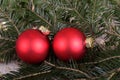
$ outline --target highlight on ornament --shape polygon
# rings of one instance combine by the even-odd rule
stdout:
[[[43,34],[40,30],[34,29],[28,29],[26,30],[20,34],[17,40],[16,41],[16,52],[19,58],[22,60],[27,63],[36,64],[41,62],[46,59],[47,55],[48,55],[49,47],[49,41],[47,36]]]
[[[67,61],[71,59],[75,60],[79,60],[79,59],[83,58],[84,54],[85,56],[86,48],[86,42],[85,44],[86,37],[84,33],[77,29],[76,28],[68,27],[69,28],[64,28],[57,32],[55,36],[54,35],[53,45],[52,43],[53,49],[55,54],[60,60]]]

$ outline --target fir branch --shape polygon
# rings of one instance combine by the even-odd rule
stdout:
[[[48,22],[45,18],[41,16],[32,10],[28,8],[27,9],[39,18],[50,26],[52,26],[52,24]]]
[[[105,59],[104,59],[94,62],[83,63],[82,65],[86,65],[95,64],[101,63],[112,59],[120,58],[120,56],[111,56],[113,57],[109,57]],[[80,63],[80,65],[81,65],[81,64]]]
[[[71,7],[72,9],[78,16],[80,18],[85,22],[88,22],[86,21],[85,20],[81,15],[76,8],[72,6],[69,0],[66,0]]]
[[[112,77],[118,72],[120,72],[120,68],[116,68],[118,69],[114,69],[110,71],[109,71],[105,74],[100,75],[97,77],[92,77],[90,80],[97,80],[101,78],[102,77],[109,76],[108,79],[106,80],[111,80]],[[76,80],[81,80],[81,78],[79,79],[73,79]],[[84,80],[88,80],[89,79],[82,79]],[[109,74],[110,74],[111,75],[109,75]]]
[[[74,10],[74,9],[61,6],[56,7],[59,9],[70,10],[68,11]]]
[[[84,78],[79,78],[81,79],[72,79],[75,80],[88,80]]]
[[[11,42],[15,42],[15,40],[9,38],[1,37],[0,36],[0,40],[11,41]]]
[[[45,61],[44,62],[44,63],[51,66],[57,68],[55,69],[66,70],[77,72],[84,75],[85,76],[90,79],[92,78],[86,73],[77,69],[64,67],[60,67],[53,64],[49,62]]]
[[[107,32],[109,31],[105,32],[108,33],[108,34],[120,37],[120,34],[116,33],[115,31],[113,32]]]
[[[107,77],[111,79],[115,74],[114,73],[120,72],[120,67],[116,69],[113,69],[114,70],[108,71],[106,74],[99,75],[98,77],[93,77],[92,80],[96,80],[102,77],[109,76],[110,73],[110,77]],[[111,77],[111,78],[110,77]],[[108,80],[108,79],[107,79]]]
[[[0,12],[4,13],[5,16],[14,27],[16,30],[19,36],[20,32],[17,27],[14,23],[14,21],[7,15],[9,14],[5,14],[7,13],[3,11],[1,7],[0,8]]]
[[[40,72],[27,75],[23,76],[22,76],[18,78],[12,79],[15,80],[21,80],[27,78],[36,76],[46,74],[51,72],[51,70],[48,71]]]
[[[92,18],[91,22],[92,20],[92,26],[90,26],[90,29],[92,36],[95,36],[93,31],[94,23],[94,19],[96,6],[96,0],[95,0],[93,6]]]
[[[41,1],[35,5],[33,0],[28,0],[25,4],[28,5],[26,3],[30,3],[30,4],[27,10],[28,10],[28,14],[31,13],[33,17],[36,16],[38,20],[39,19],[44,23],[49,25],[50,26],[55,26],[59,18],[59,12],[57,15],[57,9],[54,13],[54,10],[53,7],[56,9],[56,8],[62,8],[59,10],[64,9],[62,10],[67,11],[74,12],[69,15],[73,15],[78,16],[77,20],[81,21],[81,20],[83,21],[81,25],[81,22],[69,23],[66,22],[66,24],[77,24],[81,26],[81,29],[85,29],[85,34],[89,33],[87,28],[90,26],[90,29],[91,33],[95,32],[95,35],[98,36],[105,34],[104,32],[103,34],[101,30],[99,34],[98,32],[98,35],[96,30],[100,30],[97,28],[102,26],[106,28],[104,21],[110,20],[108,19],[112,17],[116,17],[118,16],[114,16],[114,13],[112,12],[113,15],[111,16],[110,17],[108,16],[112,14],[110,13],[108,12],[112,11],[114,11],[114,7],[104,7],[102,6],[107,5],[105,1],[103,0],[102,0],[99,2],[96,1],[98,0],[91,0],[93,1],[86,0],[82,0],[82,1],[86,1],[80,4],[78,0],[72,1],[74,0],[56,0],[58,1],[50,0],[48,1],[51,1],[51,4],[54,3],[53,5],[57,5],[55,7],[53,6],[52,8],[52,6],[48,4],[50,6],[46,8],[43,7],[44,6],[36,7],[38,4],[38,6],[48,0],[43,1]],[[19,76],[21,74],[19,71],[18,75],[15,72],[15,76],[13,75],[12,74],[12,78],[18,76],[19,77],[14,79],[15,80],[25,79],[38,76],[39,80],[40,79],[39,75],[44,75],[48,73],[48,74],[54,72],[54,68],[56,71],[56,69],[61,71],[67,71],[68,73],[72,72],[76,73],[77,72],[79,74],[71,77],[69,78],[72,80],[82,80],[80,79],[87,80],[97,80],[101,78],[102,77],[107,77],[108,79],[109,80],[116,76],[117,73],[120,72],[120,68],[117,67],[120,67],[118,62],[120,57],[118,54],[114,54],[114,56],[107,54],[103,55],[106,56],[110,56],[109,58],[103,59],[95,60],[95,62],[86,62],[81,64],[86,67],[79,68],[73,68],[65,66],[66,67],[59,66],[55,64],[52,64],[52,62],[48,62],[46,61],[44,62],[46,66],[40,65],[43,67],[42,71],[44,72],[34,72],[31,70],[32,72],[27,73],[26,74],[26,70],[30,70],[28,69],[25,70],[25,71],[26,75],[23,75]],[[6,43],[3,43],[8,45],[2,48],[1,51],[1,52],[3,56],[6,52],[5,57],[7,57],[7,55],[9,60],[9,55],[6,53],[10,52],[13,54],[10,50],[14,49],[15,48],[10,48],[11,46],[10,41],[12,42],[16,41],[11,39],[13,38],[0,37],[1,42],[1,46],[3,45],[2,40],[6,40],[4,42]],[[43,12],[40,12],[40,14],[33,9],[37,8],[36,9],[43,8],[53,12],[53,14],[50,16],[48,16],[52,22],[51,22],[47,19],[44,17],[48,17],[44,15],[43,17],[41,14]],[[104,64],[100,64],[102,70],[105,70],[104,74],[100,72],[96,73],[96,71],[92,70],[89,71],[90,68],[91,70],[91,65],[93,66],[97,66],[93,64],[98,64],[101,63],[106,63]],[[14,21],[9,15],[9,11],[7,11],[7,12],[3,10],[2,14],[6,13],[5,18],[6,20],[6,17],[9,21],[9,23],[13,23],[10,25],[13,25],[17,30],[17,27]],[[113,37],[116,36],[120,37],[120,34],[116,32],[114,32],[115,30],[113,32],[111,31],[107,33],[113,35]],[[110,61],[114,61],[113,64],[117,64],[115,66],[106,62],[110,60]],[[3,3],[8,3],[8,1],[6,0],[1,0],[5,2]],[[79,10],[81,7],[81,10],[84,10],[83,13]],[[80,78],[82,77],[80,75],[86,76],[84,78]],[[46,69],[46,68],[50,67],[51,70]],[[111,41],[112,45],[115,41]],[[88,1],[89,1],[90,5],[88,4],[87,6]],[[77,67],[80,65],[76,63],[77,65]],[[80,70],[85,70],[85,72],[84,72]],[[85,16],[85,17],[81,15],[84,14]],[[17,19],[18,16],[15,15]],[[88,25],[86,26],[84,28],[84,25]],[[22,0],[19,2],[22,3]],[[98,17],[101,17],[99,20]],[[61,19],[60,22],[63,22]],[[70,65],[73,65],[74,63],[73,64],[71,63]],[[111,11],[107,11],[107,10],[111,9],[109,10]],[[28,17],[24,17],[25,19]],[[21,30],[23,29],[25,28],[21,28]],[[116,53],[119,53],[119,49],[118,52]],[[34,68],[37,70],[39,70],[35,68],[37,67]],[[11,6],[13,5],[11,4],[10,4]],[[110,4],[111,6],[113,5],[111,4]],[[85,7],[88,6],[88,8]],[[87,11],[84,11],[86,10],[87,8]],[[23,23],[23,21],[20,22]],[[52,23],[53,21],[54,23],[54,24]],[[107,27],[110,28],[110,26]],[[8,42],[8,43],[5,42],[9,41]],[[94,56],[99,56],[97,55],[96,55]],[[22,4],[23,5],[24,5],[24,3]],[[105,4],[100,4],[103,3]],[[19,22],[20,18],[18,21]],[[101,75],[96,75],[99,74]],[[9,80],[9,75],[8,78]],[[13,0],[9,0],[11,1]],[[15,9],[17,9],[16,7]],[[29,24],[28,22],[27,24]],[[115,62],[114,60],[115,58]],[[56,61],[55,63],[57,63]],[[64,65],[63,63],[62,65]],[[51,76],[50,74],[49,76]],[[60,76],[62,76],[61,74]],[[109,6],[109,3],[108,4]],[[46,4],[45,5],[46,7]],[[119,14],[119,11],[118,12]],[[55,17],[54,15],[55,14]],[[31,21],[32,23],[32,20]],[[90,24],[92,25],[89,25]]]
[[[96,0],[94,0],[93,7],[92,18],[91,22],[92,20],[92,25],[93,25],[94,18],[95,14],[95,11],[96,7],[95,9],[96,5]],[[92,27],[93,27],[94,26],[92,26]]]
[[[31,10],[34,11],[35,7],[33,1],[34,0],[31,0],[31,7],[32,5]]]
[[[107,79],[107,80],[111,80],[112,78],[116,73],[117,72],[115,72],[111,73],[111,74]]]
[[[94,80],[98,79],[102,77],[108,76],[108,75],[113,73],[120,72],[120,68],[114,69],[110,71],[109,71],[105,74],[100,75],[97,77],[91,77],[86,73],[77,69],[70,68],[64,67],[60,67],[53,64],[49,62],[45,61],[44,60],[45,64],[46,64],[56,68],[57,69],[66,70],[78,72],[86,76],[87,78],[88,79],[84,78],[84,80],[91,79],[89,80]],[[82,80],[80,79],[82,78],[78,79],[76,80]]]
[[[15,48],[16,47],[13,47],[6,50],[3,50],[0,54],[0,55],[5,53],[9,52]]]

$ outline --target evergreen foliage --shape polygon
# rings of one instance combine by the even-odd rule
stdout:
[[[12,60],[18,60],[20,63],[20,67],[19,72],[11,72],[10,74],[2,75],[1,74],[1,79],[4,80],[120,80],[120,1],[118,0],[0,0],[0,60],[7,63],[11,61]],[[51,40],[51,44],[53,38],[57,31],[58,31],[62,28],[69,26],[75,27],[83,31],[86,35],[86,36],[90,36],[94,37],[96,41],[95,43],[96,45],[92,48],[87,49],[86,55],[83,59],[79,61],[75,61],[71,60],[68,62],[64,62],[57,59],[53,53],[52,48],[50,50],[48,58],[43,62],[41,64],[35,65],[26,64],[26,63],[20,61],[16,55],[15,48],[15,41],[20,33],[26,29],[35,27],[39,28],[41,25],[47,27],[52,32],[50,36],[48,37],[52,38]],[[102,43],[97,41],[97,39],[104,35],[105,36]]]

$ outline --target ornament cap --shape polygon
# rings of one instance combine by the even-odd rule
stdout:
[[[39,29],[44,35],[49,35],[50,34],[50,30],[47,28],[43,26],[40,26]]]
[[[95,41],[93,37],[88,37],[88,39],[87,37],[85,41],[86,43],[86,47],[89,48],[93,48],[94,46],[94,41]]]

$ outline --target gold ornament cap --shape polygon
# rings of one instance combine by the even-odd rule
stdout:
[[[47,28],[43,26],[40,26],[39,29],[43,34],[48,35],[49,35],[51,31]]]
[[[86,47],[89,48],[93,48],[94,47],[94,43],[95,41],[93,37],[90,37],[86,38],[86,42],[85,40],[86,44]]]

